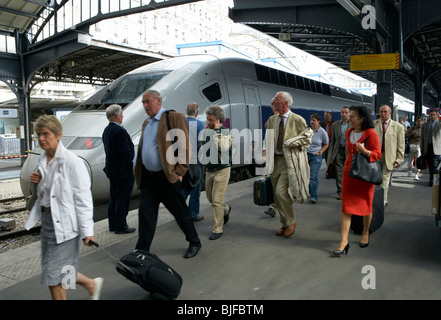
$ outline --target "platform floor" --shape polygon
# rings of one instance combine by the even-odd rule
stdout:
[[[203,192],[201,198],[201,213],[206,219],[195,224],[202,242],[202,248],[198,255],[191,259],[184,259],[183,255],[188,245],[182,233],[166,209],[161,209],[160,220],[151,250],[181,274],[184,282],[179,300],[247,300],[251,301],[307,299],[318,300],[407,300],[435,300],[440,298],[441,254],[440,230],[435,224],[435,218],[430,213],[432,188],[428,187],[428,173],[423,173],[419,182],[408,176],[405,168],[394,172],[392,185],[389,190],[389,204],[385,209],[385,221],[383,226],[371,236],[369,248],[361,249],[358,245],[361,236],[350,233],[349,255],[335,258],[331,252],[339,246],[341,202],[335,198],[336,189],[334,180],[325,180],[323,169],[320,174],[319,199],[317,204],[296,204],[297,229],[292,238],[277,237],[274,233],[280,226],[279,217],[271,218],[262,212],[267,208],[254,205],[252,195],[253,179],[231,184],[227,190],[226,202],[232,206],[231,218],[224,228],[224,234],[220,239],[213,241],[208,240],[213,222],[212,210]],[[49,290],[40,284],[40,248],[39,242],[0,254],[0,300],[50,300]],[[81,246],[80,271],[91,277],[101,276],[105,278],[101,298],[105,300],[144,300],[157,299],[116,272],[114,264],[93,248]],[[95,224],[96,240],[118,258],[134,249],[138,234],[116,235],[107,231],[107,220]],[[68,298],[74,300],[89,299],[86,291],[79,287],[74,290],[68,290]],[[129,225],[137,228],[137,210],[132,210],[129,216]]]

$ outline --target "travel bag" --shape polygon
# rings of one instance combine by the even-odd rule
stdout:
[[[147,291],[153,294],[154,293],[159,294],[168,299],[176,299],[180,292],[183,281],[181,275],[163,261],[156,255],[152,253],[139,250],[132,251],[118,260],[111,255],[108,251],[103,248],[100,248],[112,261],[116,263],[116,270],[122,275],[131,281],[137,284]],[[90,242],[96,247],[99,247],[98,243],[94,242]]]
[[[373,212],[372,215],[372,220],[370,225],[369,232],[371,234],[381,227],[384,221],[384,188],[375,188],[374,193],[372,208]],[[354,233],[358,234],[362,234],[363,230],[363,216],[352,215],[351,222],[351,229]]]
[[[254,181],[253,190],[254,198],[254,202],[256,205],[263,206],[268,206],[274,203],[273,190],[272,184],[271,181],[271,176],[266,176],[257,179]]]

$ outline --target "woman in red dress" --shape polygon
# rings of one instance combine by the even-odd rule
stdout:
[[[349,249],[349,242],[348,237],[351,221],[352,214],[363,216],[363,231],[360,243],[360,247],[364,248],[368,246],[369,242],[369,229],[372,217],[372,206],[374,191],[374,184],[349,177],[349,173],[353,156],[357,151],[368,157],[370,162],[376,161],[381,158],[381,145],[377,134],[374,129],[374,125],[370,110],[363,106],[351,107],[349,120],[352,127],[346,131],[346,146],[348,155],[344,165],[342,185],[342,206],[341,229],[341,237],[339,249],[334,251],[335,255],[347,254]]]

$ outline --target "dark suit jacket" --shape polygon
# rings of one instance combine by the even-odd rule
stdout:
[[[108,125],[105,129],[102,136],[106,157],[105,168],[103,169],[107,176],[111,180],[118,180],[133,177],[134,145],[127,131],[121,126],[110,121]]]
[[[423,124],[421,128],[421,132],[420,147],[422,154],[427,154],[428,150],[429,138],[429,133],[430,129],[429,127],[430,123],[429,119],[427,122]],[[436,147],[435,139],[436,139],[439,134],[441,130],[441,122],[437,121],[434,126],[432,130],[432,141],[434,149],[435,154],[440,154],[435,152],[435,146],[438,151],[438,147]]]
[[[328,159],[324,159],[327,161],[327,164],[333,162],[337,155],[340,146],[341,138],[341,129],[342,121],[340,120],[332,123],[332,137],[329,144],[328,151]],[[351,124],[349,123],[348,129],[351,128]],[[345,153],[347,157],[347,151],[345,147]]]

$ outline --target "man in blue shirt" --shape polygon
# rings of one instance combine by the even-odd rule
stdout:
[[[198,105],[194,102],[187,104],[186,111],[187,115],[186,119],[189,127],[189,134],[191,149],[191,154],[190,163],[198,163],[201,171],[201,178],[198,185],[194,189],[190,190],[182,188],[182,194],[185,200],[190,194],[189,207],[193,221],[197,222],[202,220],[205,218],[203,216],[199,216],[200,204],[200,196],[202,188],[204,182],[203,167],[198,158],[198,154],[201,146],[200,136],[200,132],[204,131],[204,126],[203,122],[197,119],[199,109]]]
[[[189,209],[181,193],[182,180],[188,168],[189,158],[189,152],[188,125],[183,114],[178,112],[170,111],[168,117],[170,128],[182,135],[174,142],[167,138],[168,133],[167,112],[162,106],[162,99],[159,92],[152,90],[148,90],[143,94],[142,103],[148,117],[142,127],[142,134],[140,139],[135,167],[135,180],[141,191],[139,202],[139,235],[136,249],[149,251],[154,237],[158,216],[159,206],[162,202],[174,218],[190,244],[183,258],[193,258],[201,248],[201,243],[191,217]],[[177,161],[169,161],[166,151],[176,143],[178,150],[184,150],[184,160],[178,157]]]

